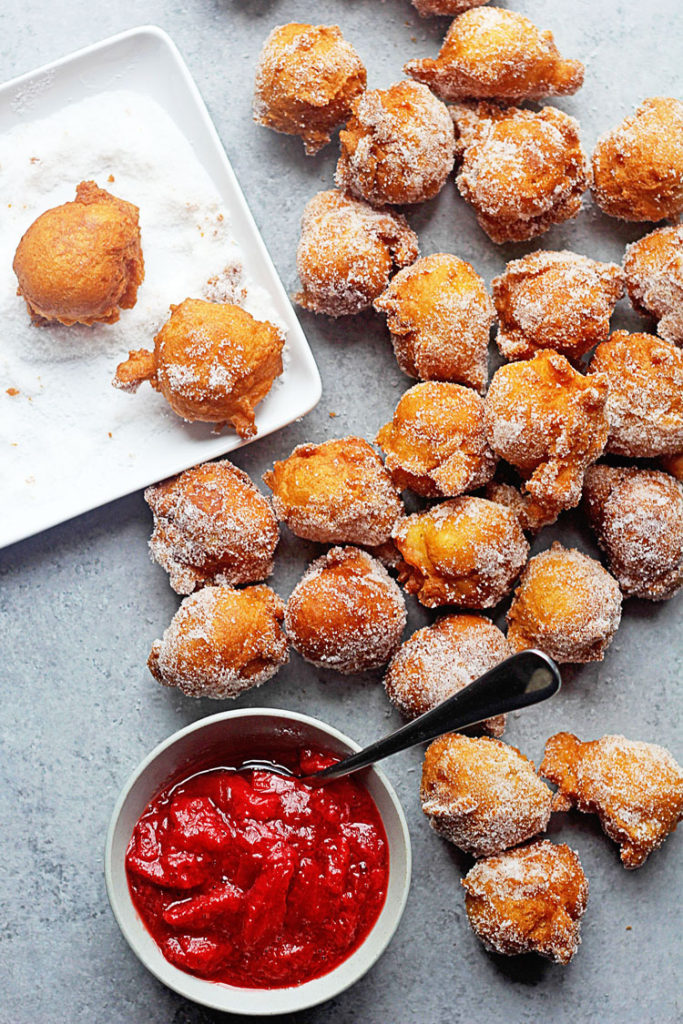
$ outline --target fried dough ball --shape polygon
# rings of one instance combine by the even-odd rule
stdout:
[[[242,438],[252,438],[256,433],[254,407],[269,393],[273,380],[283,372],[282,353],[284,338],[282,332],[268,321],[259,321],[237,305],[188,298],[178,305],[171,305],[171,315],[154,339],[154,351],[143,350],[131,351],[127,360],[118,366],[113,384],[123,390],[134,392],[142,381],[148,380],[154,389],[161,392],[175,413],[190,422],[203,421],[224,425],[228,421]]]
[[[425,754],[420,792],[422,809],[436,832],[464,851],[478,858],[492,855],[514,846],[544,830],[549,820],[553,796],[550,790],[537,775],[533,764],[514,747],[492,737],[473,738],[450,732],[431,743]]]
[[[453,16],[461,13],[467,9],[481,5],[488,2],[488,0],[412,0],[413,5],[420,15],[424,17],[432,15],[448,15]]]
[[[660,462],[665,471],[683,483],[683,452],[672,456],[662,458]]]
[[[607,735],[598,740],[582,742],[571,733],[561,732],[548,739],[540,771],[558,787],[553,804],[553,810],[568,810],[575,805],[579,811],[598,814],[603,829],[610,838],[619,844],[622,863],[628,870],[640,867],[648,857],[676,828],[683,815],[683,771],[668,751],[659,745],[629,740],[620,735]]]
[[[440,191],[453,167],[455,146],[453,127],[447,107],[436,98],[426,86],[410,81],[401,81],[384,90],[376,89],[365,92],[353,102],[353,114],[344,130],[340,132],[341,152],[335,176],[337,186],[374,205],[419,203],[432,198]]]
[[[538,352],[532,359],[501,366],[493,376],[485,401],[485,427],[488,443],[496,454],[516,467],[525,479],[525,525],[533,529],[556,519],[559,511],[576,506],[580,500],[585,469],[601,455],[606,443],[609,427],[606,411],[608,385],[605,377],[587,377],[572,368],[565,357],[551,350]]]
[[[577,853],[566,845],[543,840],[477,862],[461,882],[466,890],[465,906],[470,924],[477,936],[490,951],[510,956],[534,952],[565,966],[570,962],[580,943],[580,921],[586,909],[588,897],[588,884]]]
[[[262,47],[256,71],[253,116],[257,123],[287,134],[299,134],[303,139],[306,153],[312,155],[330,141],[330,133],[350,115],[352,100],[364,91],[366,83],[366,70],[356,51],[344,38],[338,26],[314,26],[309,24],[292,23],[274,27]]]
[[[302,231],[297,250],[297,269],[303,289],[293,299],[305,309],[335,317],[357,313],[369,307],[384,290],[394,272],[412,263],[418,256],[418,239],[403,216],[385,209],[375,209],[368,204],[335,190],[319,192],[307,204],[302,219]]]
[[[481,392],[485,389],[488,376],[488,346],[490,329],[495,319],[494,309],[483,280],[469,263],[450,254],[439,253],[422,258],[396,275],[374,304],[376,311],[387,314],[387,322],[399,368],[410,377],[449,381],[472,387]]]
[[[207,584],[245,584],[268,578],[273,570],[273,557],[279,536],[277,521],[269,503],[246,474],[227,460],[200,465],[146,489],[143,495],[154,515],[154,528],[150,542],[151,557],[169,573],[171,586],[177,593],[188,594]]]
[[[444,616],[433,624],[417,631],[399,648],[392,660],[384,680],[386,692],[393,705],[407,718],[413,718],[425,713],[456,693],[512,654],[512,650],[502,632],[488,619],[481,616],[463,614]],[[489,735],[500,736],[504,730],[507,717],[503,714],[485,720],[479,724]]]
[[[375,441],[385,453],[387,467],[397,488],[401,490],[408,488],[425,497],[455,496],[483,485],[494,475],[496,459],[485,440],[483,401],[474,391],[456,384],[441,382],[426,382],[414,386],[405,393],[397,405],[392,422],[382,426]]]
[[[354,674],[377,668],[386,663],[399,645],[406,620],[406,611],[402,594],[381,563],[366,552],[354,547],[335,547],[310,565],[290,596],[286,609],[285,628],[291,644],[306,660],[321,668],[331,668],[345,674]]]
[[[136,303],[138,287],[144,279],[144,262],[141,246],[138,207],[99,188],[94,181],[84,181],[76,186],[76,199],[45,211],[33,222],[21,238],[14,257],[13,268],[18,280],[17,294],[23,297],[34,325],[56,322],[69,326],[76,324],[114,323],[119,320],[120,309],[132,308]]]
[[[188,696],[220,699],[233,698],[269,679],[288,659],[288,643],[280,626],[284,617],[284,603],[268,586],[260,585],[237,590],[227,586],[206,587],[184,599],[162,638],[153,643],[148,662],[149,671],[162,685],[178,688]]]
[[[628,295],[635,309],[644,315],[650,314],[658,320],[657,334],[665,340],[683,347],[683,224],[657,229],[627,247],[624,262],[624,270]]]
[[[551,548],[530,559],[523,573],[507,615],[508,629],[507,638],[514,652],[537,647],[561,663],[581,663],[601,661],[620,623],[622,598],[617,581],[596,561],[574,548],[567,549],[555,541]]]
[[[593,180],[591,186],[595,202],[608,215],[631,221],[657,221],[664,218],[673,218],[683,211],[683,103],[675,98],[657,97],[644,100],[635,112],[614,129],[599,138],[592,159]]]
[[[403,68],[407,74],[426,85],[442,100],[451,101],[463,99],[491,99],[514,101],[575,93],[583,84],[584,66],[580,61],[563,59],[555,44],[552,32],[539,30],[532,21],[520,14],[496,7],[481,7],[461,14],[452,22],[437,58],[410,61]]]
[[[579,212],[582,195],[588,184],[588,163],[580,145],[577,120],[552,107],[544,107],[539,112],[514,107],[503,109],[493,104],[484,102],[476,104],[457,104],[450,109],[456,126],[456,158],[462,162],[455,182],[463,198],[473,206],[479,223],[493,242],[500,243],[528,240],[544,232],[554,225],[574,217]]]
[[[588,374],[599,374],[609,385],[606,410],[611,425],[605,451],[613,454],[639,458],[646,458],[677,454],[683,451],[683,351],[650,334],[616,331],[596,349],[588,369]]]
[[[505,272],[492,280],[493,298],[500,321],[496,340],[499,351],[507,359],[529,359],[540,349],[553,349],[575,363],[590,349],[608,338],[610,318],[617,300],[624,294],[624,278],[621,270],[616,264],[602,263],[568,251],[538,251],[507,264]]]
[[[510,591],[528,557],[529,547],[515,513],[502,505],[472,496],[463,496],[440,503],[426,512],[408,516],[397,523],[393,535],[403,559],[399,569],[399,582],[424,605],[431,608],[451,604],[473,609],[493,607]]]
[[[600,546],[607,556],[609,569],[618,581],[625,597],[633,596],[656,601],[670,599],[683,585],[683,487],[667,473],[633,468],[615,468],[598,464],[587,471],[584,492],[584,505]]]
[[[263,480],[272,491],[276,515],[299,537],[325,543],[349,543],[367,545],[380,545],[390,540],[393,527],[403,513],[402,503],[389,474],[379,457],[367,441],[358,437],[346,437],[317,444],[304,444],[297,446],[286,460],[275,462],[272,470],[264,474]]]

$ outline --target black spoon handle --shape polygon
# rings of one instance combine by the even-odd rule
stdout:
[[[549,698],[560,689],[561,679],[558,667],[552,658],[540,651],[531,649],[513,655],[434,708],[393,733],[357,753],[306,778],[306,782],[328,781],[349,774],[413,745],[431,740],[445,733],[455,731],[494,716],[526,707]]]

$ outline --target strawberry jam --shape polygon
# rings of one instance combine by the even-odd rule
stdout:
[[[271,988],[297,985],[331,971],[357,949],[376,922],[386,898],[389,864],[388,844],[378,810],[365,788],[350,776],[316,788],[262,769],[245,771],[222,767],[197,771],[166,787],[150,802],[135,827],[126,853],[126,870],[133,904],[166,958],[179,968],[204,979],[245,987]],[[302,749],[292,767],[304,774],[338,761],[334,756]]]

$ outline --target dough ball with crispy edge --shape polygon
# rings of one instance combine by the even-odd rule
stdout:
[[[650,315],[658,320],[657,334],[665,340],[683,347],[683,224],[657,229],[627,247],[624,262],[624,270],[628,294],[635,309],[643,315]]]
[[[452,604],[471,609],[492,608],[510,591],[528,557],[529,547],[515,513],[502,505],[472,496],[462,496],[441,503],[422,513],[411,515],[399,521],[392,534],[403,559],[399,569],[399,582],[424,605],[429,608]]]
[[[376,209],[365,202],[351,197],[337,190],[319,192],[308,203],[303,214],[301,235],[297,250],[297,269],[303,288],[293,299],[306,310],[334,317],[357,313],[369,307],[384,290],[395,271],[411,264],[418,256],[418,239],[403,216],[383,208]]]
[[[284,617],[284,603],[268,586],[258,585],[238,590],[228,586],[205,587],[184,599],[162,638],[153,643],[148,663],[151,674],[165,686],[176,687],[188,696],[221,699],[233,698],[271,678],[288,659],[288,643],[280,626]]]
[[[618,583],[598,562],[574,548],[567,549],[555,541],[551,548],[530,559],[522,575],[507,616],[508,628],[507,638],[514,651],[537,647],[561,663],[579,663],[601,661],[618,628],[621,618],[622,598]]]
[[[286,460],[275,462],[273,468],[262,477],[273,493],[273,503],[277,517],[299,537],[324,543],[350,543],[371,546],[383,544],[390,540],[393,527],[403,513],[403,505],[389,474],[376,452],[364,438],[350,436],[314,444],[307,443],[297,446]]]
[[[664,218],[673,218],[683,211],[683,102],[664,96],[645,99],[636,110],[619,125],[599,138],[592,157],[592,191],[595,202],[608,215],[631,221],[657,221]]]
[[[414,718],[432,709],[511,655],[512,651],[503,633],[488,619],[482,616],[462,614],[444,616],[431,625],[417,631],[403,643],[392,659],[384,680],[385,689],[390,700],[406,718]],[[505,727],[506,715],[499,715],[481,722],[480,727],[493,736],[501,736]]]
[[[282,332],[268,321],[259,321],[239,306],[188,298],[178,305],[171,305],[171,315],[154,339],[154,351],[143,350],[131,351],[128,359],[117,367],[113,386],[133,392],[145,379],[164,396],[175,413],[190,422],[202,421],[220,424],[231,423],[242,439],[256,436],[254,407],[270,392],[273,380],[283,372],[282,353],[284,338]]]
[[[583,85],[584,67],[580,61],[563,59],[555,43],[552,32],[539,30],[532,21],[520,14],[497,7],[482,7],[462,13],[452,22],[437,58],[410,61],[404,67],[405,73],[429,87],[441,100],[486,99],[513,101],[539,99],[545,96],[573,94]]]
[[[456,733],[449,733],[432,742],[425,753],[420,792],[421,806],[435,831],[465,852],[477,857],[486,857],[517,845],[545,829],[551,814],[552,793],[537,775],[533,764],[514,747],[492,737],[473,738]]]
[[[543,840],[477,862],[461,882],[466,891],[465,905],[470,924],[477,936],[490,951],[510,956],[534,952],[565,966],[570,962],[580,943],[580,921],[586,909],[588,897],[588,884],[577,853],[566,845]]]
[[[75,324],[113,323],[119,320],[120,309],[132,308],[136,303],[138,287],[144,279],[144,265],[137,207],[99,188],[94,181],[83,181],[76,187],[76,199],[47,210],[34,221],[21,238],[14,257],[13,268],[18,280],[17,294],[23,297],[32,320],[37,325],[55,321],[68,326]]]
[[[615,331],[609,339],[598,346],[589,365],[588,374],[598,374],[609,386],[606,409],[610,424],[606,451],[613,454],[638,458],[651,458],[663,455],[674,455],[683,451],[683,351],[653,335]]]
[[[331,132],[349,117],[352,101],[366,88],[366,70],[356,51],[344,38],[338,26],[317,26],[299,23],[290,23],[273,28],[263,46],[256,69],[253,115],[256,122],[280,132],[300,135],[304,142],[306,154],[312,155],[329,142]]]
[[[661,458],[660,463],[666,472],[673,476],[678,480],[683,482],[683,452],[678,454]]]
[[[388,661],[399,645],[406,621],[406,611],[402,594],[381,563],[366,552],[354,547],[335,547],[310,565],[290,596],[286,609],[285,628],[291,645],[308,661],[321,668],[330,668],[344,674],[355,674],[380,667]]]
[[[624,293],[623,271],[616,264],[602,263],[568,251],[537,251],[507,264],[504,273],[492,280],[493,299],[498,314],[499,326],[496,340],[499,351],[507,359],[529,359],[539,350],[552,349],[576,363],[585,353],[608,337],[610,319],[617,301]]]
[[[188,594],[208,584],[243,584],[266,579],[273,572],[273,557],[279,536],[277,521],[270,504],[247,475],[227,460],[200,465],[146,489],[144,496],[154,516],[154,528],[150,542],[152,557],[169,573],[171,585],[177,593]]]
[[[513,107],[503,108],[487,102],[455,104],[450,110],[456,127],[456,158],[461,164],[455,181],[463,198],[473,206],[480,225],[494,243],[503,243],[530,239],[577,215],[581,206],[581,198],[588,185],[588,163],[580,144],[578,121],[553,107],[548,106],[536,111]]]
[[[620,735],[606,735],[597,740],[582,742],[571,733],[561,732],[548,739],[540,772],[558,787],[553,804],[553,810],[568,810],[575,805],[581,812],[598,814],[603,829],[610,838],[619,844],[622,863],[628,870],[640,867],[648,857],[676,828],[683,815],[683,771],[668,751],[659,745],[627,739]]]
[[[334,181],[338,187],[374,205],[419,203],[432,198],[440,191],[453,167],[455,145],[453,127],[447,107],[436,98],[426,86],[410,81],[401,81],[384,90],[368,90],[353,102],[353,113],[345,129],[340,132],[341,152]]]
[[[493,305],[483,280],[469,263],[451,254],[438,253],[420,259],[411,266],[397,273],[387,288],[374,303],[376,311],[387,314],[387,323],[399,367],[410,377],[459,383],[483,392],[488,378],[488,347],[490,330],[495,318]]]

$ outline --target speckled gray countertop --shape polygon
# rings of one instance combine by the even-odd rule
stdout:
[[[180,999],[149,975],[125,945],[107,905],[102,868],[104,833],[116,795],[131,770],[160,739],[201,716],[232,706],[226,702],[194,701],[157,685],[144,667],[151,643],[166,627],[179,603],[162,570],[147,557],[150,514],[139,492],[0,552],[2,665],[0,852],[0,1022],[6,1023],[200,1024],[225,1018]],[[384,763],[408,816],[414,851],[413,882],[404,918],[383,959],[356,986],[328,1004],[285,1019],[304,1024],[440,1024],[444,1022],[673,1022],[680,1019],[680,871],[683,835],[674,836],[637,872],[627,873],[593,816],[554,815],[548,834],[578,849],[591,886],[582,947],[567,969],[533,957],[503,958],[486,954],[466,923],[459,881],[467,860],[426,827],[417,798],[421,753],[416,749]],[[368,65],[370,85],[384,86],[399,78],[404,60],[434,53],[448,21],[419,19],[407,0],[197,0],[90,3],[5,0],[0,7],[0,79],[6,79],[142,22],[160,25],[177,42],[203,95],[287,290],[296,287],[294,256],[300,214],[309,196],[332,182],[336,144],[307,160],[299,141],[255,127],[249,118],[253,69],[262,42],[272,25],[294,20],[339,24]],[[610,731],[666,745],[681,760],[680,697],[683,595],[665,604],[627,601],[622,626],[603,663],[564,671],[565,687],[556,701],[511,719],[505,738],[538,761],[547,735],[565,727],[588,739]],[[654,9],[640,0],[520,0],[509,5],[554,31],[562,53],[587,63],[586,86],[557,105],[580,118],[586,148],[648,95],[683,95],[680,0],[659,0]],[[323,401],[305,420],[237,452],[234,461],[255,479],[299,442],[357,433],[372,439],[409,383],[395,364],[383,321],[372,314],[336,321],[300,315],[323,376]],[[449,183],[438,198],[409,214],[424,253],[448,250],[470,260],[489,282],[506,260],[535,248],[567,248],[619,262],[625,244],[646,230],[604,218],[588,201],[580,217],[530,245],[495,249]],[[275,679],[236,703],[297,709],[323,718],[363,743],[400,724],[384,695],[380,673],[354,678],[316,670],[295,655]],[[286,598],[309,560],[323,549],[282,533],[273,585]],[[568,515],[536,540],[535,552],[559,535],[594,555],[597,549],[586,527]],[[621,301],[613,324],[635,329],[643,322]],[[409,632],[427,622],[430,616],[410,598]]]

